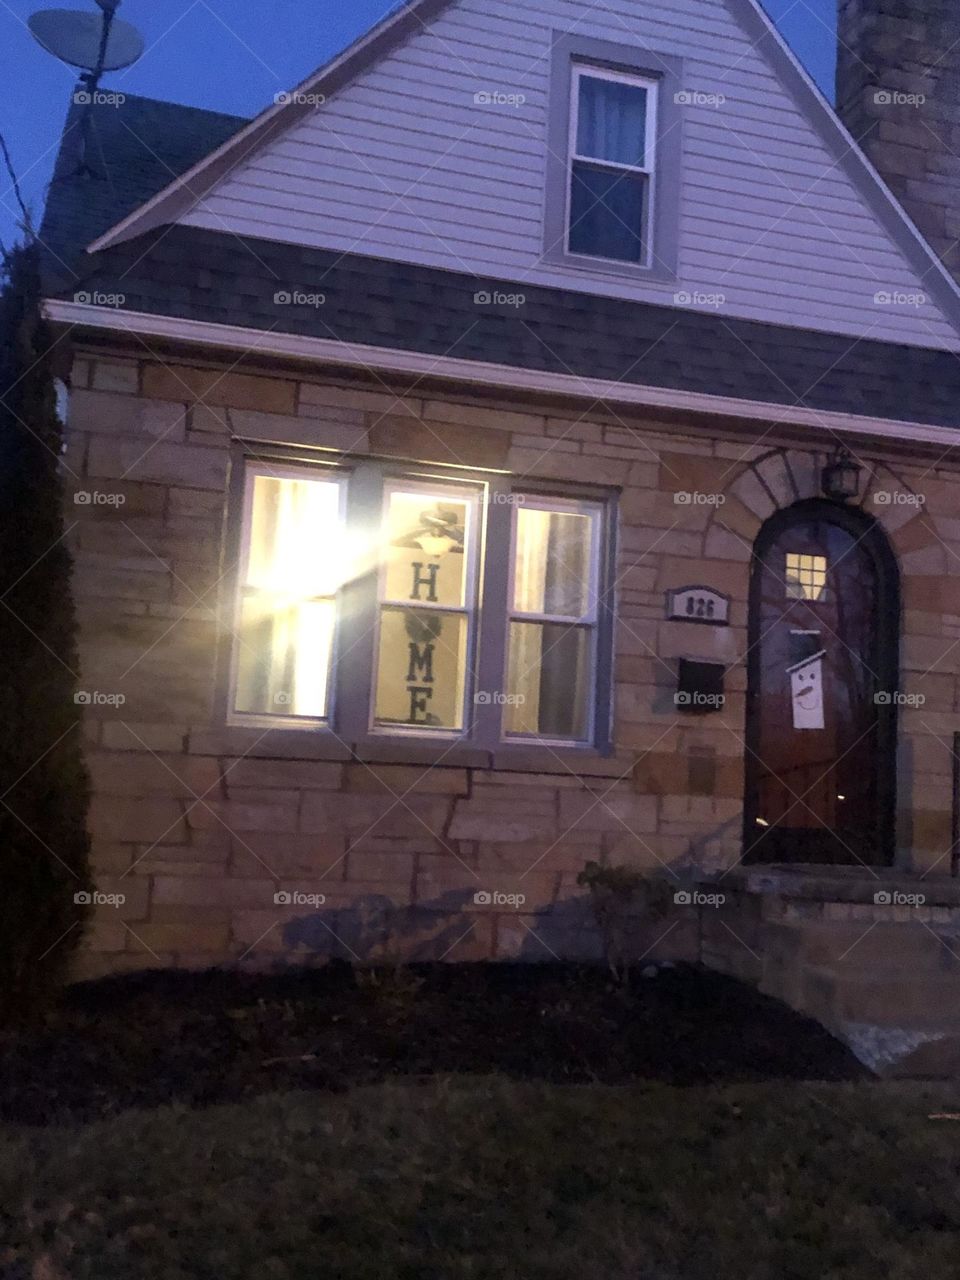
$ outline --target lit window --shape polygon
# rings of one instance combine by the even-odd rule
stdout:
[[[235,650],[235,711],[246,714],[322,719],[327,718],[335,620],[336,558],[330,553],[337,544],[341,521],[342,481],[314,473],[275,467],[250,466],[247,473],[245,538],[242,556],[240,603]]]
[[[246,467],[233,651],[231,717],[235,723],[328,729],[355,750],[390,737],[464,741],[495,754],[519,739],[606,747],[609,737],[611,614],[602,601],[606,503],[514,493],[502,476],[484,480],[475,473],[438,477],[425,466],[405,468],[376,458],[335,464],[292,463],[278,446],[278,462],[250,461]]]
[[[650,258],[652,192],[656,130],[656,84],[653,80],[575,65],[573,69],[573,108],[571,114],[571,159],[568,240],[568,252],[646,265]]]
[[[379,583],[379,644],[375,706],[375,724],[423,729],[462,730],[465,720],[465,699],[472,626],[479,492],[456,487],[388,483],[385,496],[384,536]]]
[[[826,598],[827,560],[824,556],[786,553],[785,580],[787,598],[820,601]]]
[[[548,739],[584,741],[590,737],[598,611],[598,582],[601,508],[597,505],[526,500],[516,511],[513,557],[513,587],[509,630],[505,724],[507,735],[532,735]]]

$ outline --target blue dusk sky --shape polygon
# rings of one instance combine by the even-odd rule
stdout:
[[[119,15],[142,31],[147,46],[143,58],[131,68],[105,77],[102,88],[173,101],[244,116],[253,115],[271,102],[275,93],[292,87],[382,18],[393,6],[389,0],[124,0]],[[66,109],[77,75],[36,45],[25,24],[29,14],[46,6],[44,0],[0,0],[0,130],[7,141],[27,205],[39,217]],[[805,67],[831,101],[833,93],[836,0],[765,0],[766,8]],[[15,202],[5,174],[0,174],[0,241],[8,245],[15,239]],[[96,12],[93,0],[49,0],[57,6]]]

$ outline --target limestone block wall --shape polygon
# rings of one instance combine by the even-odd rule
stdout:
[[[594,956],[598,943],[576,875],[588,859],[718,872],[737,863],[741,848],[748,585],[753,540],[763,520],[779,506],[816,494],[829,440],[811,448],[758,431],[706,430],[587,406],[485,399],[467,389],[445,393],[196,362],[192,364],[82,349],[74,363],[64,472],[81,634],[81,688],[94,797],[91,816],[94,868],[101,893],[124,896],[122,905],[100,905],[78,961],[78,975],[167,964],[253,963],[336,954],[366,959]],[[233,607],[226,586],[236,554],[224,523],[233,440],[237,437],[619,487],[614,749],[607,758],[580,752],[515,756],[509,766],[475,751],[434,766],[411,745],[363,753],[350,741],[333,748],[309,732],[226,726],[216,702],[218,636]],[[957,708],[956,655],[960,647],[960,533],[957,475],[935,459],[907,464],[889,452],[864,452],[864,500],[889,530],[904,575],[904,691],[924,694],[924,705],[904,709],[901,749],[901,860],[941,866],[950,841],[950,741]],[[675,705],[676,658],[683,656],[726,663],[726,704],[709,716],[684,716]],[[664,592],[695,582],[731,596],[731,626],[700,627],[664,620]],[[697,919],[695,910],[636,942],[665,954],[696,955]],[[875,502],[879,492],[922,496],[923,501]],[[477,893],[513,897],[514,903],[475,901]]]

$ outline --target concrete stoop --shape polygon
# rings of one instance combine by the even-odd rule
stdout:
[[[954,879],[913,876],[878,869],[794,866],[739,869],[702,889],[724,900],[701,911],[701,958],[704,964],[742,979],[817,1020],[846,1043],[869,1068],[883,1075],[960,1079],[960,882]]]

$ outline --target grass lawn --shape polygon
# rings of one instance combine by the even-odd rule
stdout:
[[[179,1106],[127,1113],[79,1127],[0,1129],[0,1278],[10,1280],[275,1280],[816,1280],[957,1280],[960,1270],[960,1122],[930,1119],[930,1113],[960,1111],[960,1099],[951,1087],[877,1083],[814,1084],[779,1082],[678,1087],[662,1083],[564,1084],[464,1077],[375,1084],[340,1093],[288,1092],[192,1111]]]

